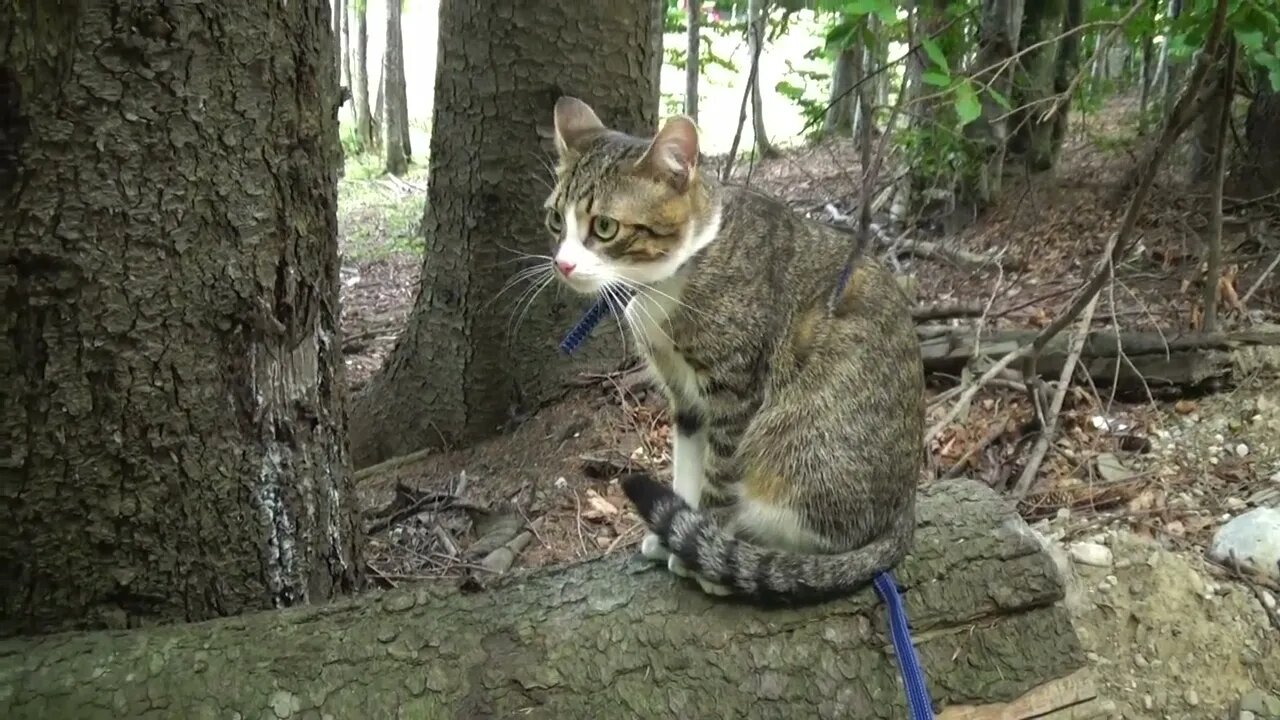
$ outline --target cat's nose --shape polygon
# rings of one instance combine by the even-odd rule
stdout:
[[[556,267],[564,276],[569,277],[576,267],[576,263],[558,259],[554,262]]]

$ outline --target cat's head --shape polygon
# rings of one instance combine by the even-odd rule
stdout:
[[[668,119],[653,138],[639,138],[607,128],[587,103],[564,96],[557,101],[554,111],[554,138],[559,157],[555,187],[544,203],[547,229],[552,237],[553,272],[568,286],[581,293],[594,294],[606,285],[652,285],[671,277],[715,232],[707,188],[698,175],[698,130],[690,118],[679,116]]]

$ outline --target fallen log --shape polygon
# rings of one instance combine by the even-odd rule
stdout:
[[[0,643],[0,715],[8,719],[141,717],[244,718],[603,718],[608,717],[903,718],[905,707],[880,605],[869,588],[849,598],[804,608],[761,609],[704,595],[691,584],[638,560],[613,557],[559,569],[510,573],[479,591],[428,583],[326,605],[184,625],[9,640]],[[1009,504],[985,486],[969,480],[931,484],[922,491],[915,548],[897,572],[940,720],[1091,717],[1097,702],[1085,658],[1062,600],[1065,587],[1057,565]]]
[[[1121,393],[1140,393],[1166,387],[1195,387],[1231,376],[1241,352],[1248,348],[1280,346],[1280,331],[1261,330],[1211,334],[1170,331],[1165,333],[1125,331],[1118,333],[1112,328],[1092,330],[1086,337],[1079,364],[1098,386],[1114,387]],[[975,338],[972,328],[940,328],[936,326],[922,326],[917,330],[921,341],[923,362],[927,372],[957,374],[975,357]],[[976,349],[979,354],[995,361],[1029,343],[1037,336],[1037,330],[1002,330],[984,332]],[[1037,363],[1037,374],[1046,377],[1057,377],[1068,358],[1068,336],[1060,335],[1049,342]]]

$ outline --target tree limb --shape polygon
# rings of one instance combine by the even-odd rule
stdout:
[[[689,583],[637,559],[604,558],[557,570],[510,573],[480,593],[429,582],[325,606],[256,614],[197,624],[0,642],[0,714],[9,719],[66,717],[86,720],[159,714],[169,717],[483,717],[566,718],[640,717],[903,718],[903,695],[886,639],[884,611],[869,589],[849,598],[806,608],[765,610],[706,596]],[[961,706],[1022,709],[997,716],[1024,718],[1043,711],[1047,688],[1070,688],[1069,698],[1050,692],[1059,707],[1094,698],[1091,683],[1077,683],[1087,663],[1062,600],[1064,589],[1056,565],[1011,506],[982,484],[967,481],[932,484],[922,490],[914,551],[897,570],[933,699],[945,708],[940,717],[992,717]]]

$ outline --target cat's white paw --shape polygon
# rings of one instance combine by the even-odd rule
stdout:
[[[670,552],[663,546],[661,540],[656,534],[650,532],[645,535],[642,541],[640,548],[642,556],[650,560],[657,562],[667,561],[671,556]]]
[[[667,561],[668,570],[679,577],[688,577],[692,574],[678,556],[671,554]]]
[[[709,595],[720,597],[730,596],[733,593],[729,587],[705,579],[699,575],[693,575],[703,592]]]

